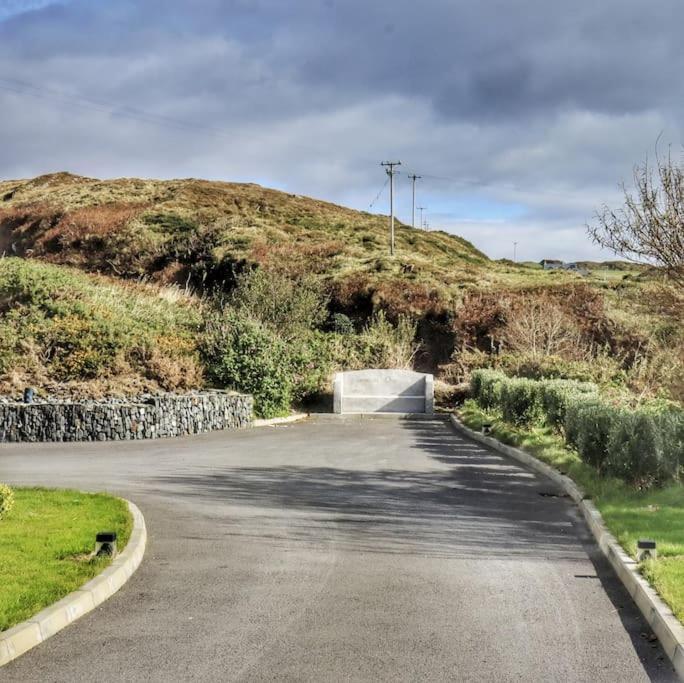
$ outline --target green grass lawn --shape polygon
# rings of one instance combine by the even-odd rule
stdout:
[[[110,560],[106,558],[89,559],[84,556],[93,550],[96,532],[115,530],[118,535],[118,548],[123,548],[131,533],[132,519],[126,503],[117,498],[104,494],[89,494],[71,490],[58,490],[38,488],[16,488],[14,508],[0,521],[0,632],[28,618],[78,588],[105,568]]]
[[[592,499],[603,516],[607,526],[627,552],[634,558],[636,551],[636,543],[639,538],[652,538],[658,542],[658,561],[645,563],[641,568],[644,574],[671,608],[680,621],[684,622],[684,487],[677,485],[649,491],[635,491],[619,480],[600,478],[592,468],[581,461],[576,453],[566,447],[561,437],[547,427],[518,428],[504,422],[496,412],[484,411],[473,401],[467,401],[459,413],[464,423],[472,429],[480,430],[484,422],[492,423],[492,436],[505,443],[520,447],[569,476],[578,483]]]

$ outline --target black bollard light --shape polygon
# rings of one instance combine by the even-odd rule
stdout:
[[[637,543],[637,562],[642,562],[646,560],[653,559],[653,560],[657,559],[657,554],[656,541],[649,539],[639,539]]]
[[[96,536],[95,555],[100,556],[104,555],[115,556],[117,552],[117,536],[116,532],[99,532]]]
[[[35,394],[35,390],[33,388],[29,387],[24,389],[23,396],[23,401],[25,404],[29,404],[33,402]]]

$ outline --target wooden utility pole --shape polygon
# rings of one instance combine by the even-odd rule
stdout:
[[[385,162],[381,162],[381,166],[386,167],[385,170],[390,179],[390,256],[394,255],[395,238],[394,219],[394,176],[397,172],[393,167],[401,165],[400,161],[393,162],[389,161]]]
[[[424,228],[423,215],[423,211],[427,209],[427,207],[419,206],[417,207],[416,207],[420,212],[420,224],[421,228]]]
[[[412,174],[408,176],[412,181],[412,227],[415,228],[415,211],[416,207],[415,202],[415,196],[416,180],[422,177],[415,174]]]

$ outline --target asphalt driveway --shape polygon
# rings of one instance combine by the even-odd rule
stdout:
[[[571,503],[550,484],[509,460],[459,436],[442,419],[420,420],[317,418],[293,425],[158,441],[85,444],[0,445],[0,480],[15,484],[37,484],[114,492],[135,501],[146,518],[150,540],[143,564],[122,590],[93,612],[0,671],[1,681],[183,681],[187,680],[394,681],[675,681],[668,662],[626,593],[606,565]]]

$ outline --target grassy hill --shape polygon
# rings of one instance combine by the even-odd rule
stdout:
[[[396,311],[423,315],[444,310],[461,290],[532,282],[541,275],[532,270],[491,261],[466,240],[440,231],[424,232],[397,222],[395,259],[389,259],[387,218],[254,185],[188,179],[167,181],[124,179],[102,181],[59,172],[29,180],[0,182],[0,251],[20,256],[28,255],[52,262],[129,278],[145,277],[164,284],[175,283],[204,289],[233,282],[236,275],[249,264],[265,265],[297,275],[311,272],[325,281],[339,307],[381,305]],[[559,272],[553,276],[542,274],[545,281],[570,280],[573,276]]]
[[[324,347],[329,369],[347,362],[390,362],[390,335],[383,321],[364,333],[374,314],[383,310],[393,324],[406,315],[416,321],[421,350],[412,357],[419,368],[438,372],[451,383],[465,380],[473,367],[495,365],[519,374],[582,377],[680,398],[684,391],[680,294],[659,284],[653,271],[619,262],[591,263],[590,275],[540,269],[539,264],[491,260],[466,240],[444,232],[416,230],[397,222],[395,258],[389,257],[387,217],[248,184],[187,180],[96,179],[58,173],[31,179],[0,182],[0,252],[16,257],[0,262],[0,301],[4,314],[0,330],[0,382],[15,388],[28,381],[60,391],[71,383],[85,382],[79,391],[134,391],[147,387],[189,388],[207,382],[207,369],[200,353],[208,310],[254,268],[277,279],[262,285],[264,297],[280,286],[296,299],[299,287],[286,283],[315,280],[321,313],[311,317],[314,332],[328,334],[324,344],[315,343],[317,353]],[[332,318],[341,312],[349,317],[357,342],[334,340]],[[252,318],[265,309],[263,301],[249,304]],[[269,312],[270,334],[279,332]],[[396,357],[406,358],[406,339]]]

